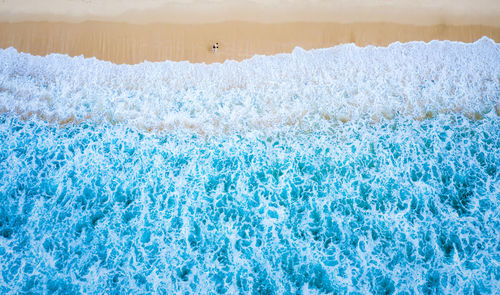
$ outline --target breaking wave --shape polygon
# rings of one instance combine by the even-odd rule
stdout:
[[[499,94],[500,60],[500,46],[485,37],[473,44],[436,41],[429,42],[394,43],[388,47],[358,47],[353,44],[309,51],[298,48],[292,53],[273,56],[258,56],[242,62],[228,61],[223,64],[193,64],[186,62],[143,63],[136,65],[117,65],[99,60],[53,54],[43,57],[20,53],[12,48],[0,51],[0,111],[4,113],[16,113],[25,118],[36,117],[48,122],[65,123],[78,123],[86,121],[108,122],[114,124],[125,122],[138,129],[152,131],[187,129],[206,134],[275,129],[298,129],[309,130],[321,128],[333,122],[368,119],[375,122],[400,116],[421,119],[435,116],[440,113],[456,112],[479,118],[493,110],[500,114]]]

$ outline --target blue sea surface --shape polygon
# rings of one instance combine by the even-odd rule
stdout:
[[[394,44],[387,48],[344,46],[309,52],[297,49],[292,54],[254,58],[248,61],[209,65],[171,62],[121,66],[95,60],[55,55],[39,58],[9,49],[0,51],[0,242],[0,294],[48,293],[75,294],[498,294],[500,281],[500,45],[484,38],[473,44],[445,42]]]

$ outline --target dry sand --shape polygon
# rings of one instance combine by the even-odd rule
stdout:
[[[0,22],[46,21],[71,22],[93,21],[139,23],[172,23],[197,24],[232,21],[241,21],[263,23],[312,22],[355,23],[364,22],[378,23],[382,22],[419,25],[434,25],[438,24],[455,25],[483,25],[500,27],[500,9],[499,0],[0,0]]]
[[[185,24],[137,24],[106,22],[63,23],[45,22],[33,22],[7,23],[0,23],[0,48],[14,47],[20,51],[40,55],[52,53],[62,53],[74,56],[82,55],[119,63],[135,64],[143,61],[186,60],[193,62],[222,62],[228,59],[241,60],[249,58],[256,54],[267,55],[290,52],[297,46],[307,49],[318,48],[326,48],[345,43],[354,43],[360,46],[372,45],[385,46],[396,41],[405,42],[417,40],[428,41],[436,39],[469,42],[474,42],[484,35],[500,43],[500,27],[493,27],[477,25],[457,26],[442,25],[424,26],[383,23],[358,23],[350,24],[328,23],[298,23],[268,24],[241,22],[231,22],[189,25]],[[218,41],[221,48],[214,54],[211,50],[211,45]]]

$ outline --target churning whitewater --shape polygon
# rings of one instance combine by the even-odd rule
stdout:
[[[0,50],[0,294],[36,293],[135,294],[214,294],[324,294],[496,293],[499,285],[500,229],[500,45],[485,37],[472,44],[444,41],[397,43],[384,47],[344,45],[326,49],[307,51],[298,48],[291,54],[256,56],[249,60],[212,65],[171,62],[118,65],[94,59],[53,54],[42,58],[18,52],[14,48]]]

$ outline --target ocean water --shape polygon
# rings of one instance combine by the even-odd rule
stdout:
[[[360,48],[350,44],[308,52],[298,48],[292,53],[210,65],[181,62],[144,63],[132,66],[55,54],[39,58],[11,49],[0,50],[0,294],[44,293],[75,294],[326,294],[498,294],[500,282],[500,45],[485,37],[472,44],[435,41]]]

